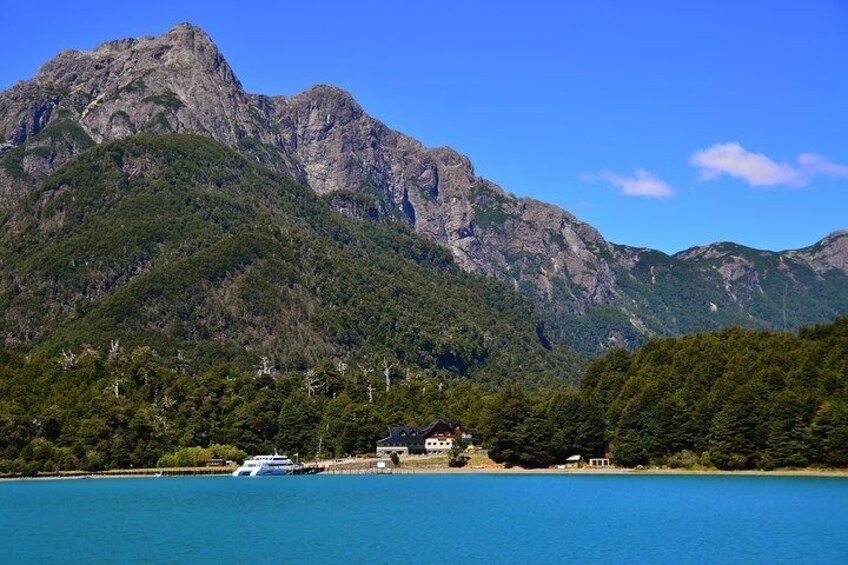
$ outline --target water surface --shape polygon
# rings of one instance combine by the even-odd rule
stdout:
[[[0,484],[0,559],[3,563],[76,562],[218,562],[447,563],[673,562],[848,563],[848,478],[701,476],[407,475],[403,476],[319,476],[237,479],[228,477],[73,480],[8,482]]]

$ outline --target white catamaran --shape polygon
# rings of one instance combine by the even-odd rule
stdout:
[[[287,456],[277,454],[275,450],[274,455],[261,455],[255,456],[245,461],[237,470],[232,473],[233,477],[248,476],[269,476],[293,474],[298,469],[304,466],[299,463],[295,464]]]

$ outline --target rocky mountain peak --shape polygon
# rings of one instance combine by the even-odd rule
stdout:
[[[327,110],[344,111],[348,111],[354,114],[358,117],[364,113],[362,108],[354,98],[351,93],[341,88],[325,84],[319,84],[311,87],[304,91],[286,99],[291,101],[294,104],[309,104],[317,106]]]
[[[692,248],[672,256],[653,251],[610,244],[592,227],[559,207],[508,193],[493,182],[478,176],[470,159],[449,147],[429,148],[367,114],[348,91],[328,85],[317,85],[291,97],[248,94],[208,34],[192,24],[179,24],[161,36],[111,41],[92,51],[65,51],[43,66],[36,77],[0,94],[0,209],[12,208],[38,181],[89,145],[141,133],[192,133],[214,138],[271,168],[304,182],[350,216],[403,222],[422,235],[448,248],[462,269],[504,280],[515,288],[533,294],[563,322],[561,331],[570,335],[591,331],[588,348],[632,342],[647,335],[704,328],[713,323],[749,323],[753,316],[743,309],[757,301],[773,301],[761,281],[777,272],[788,279],[772,288],[795,287],[797,294],[818,301],[812,281],[822,281],[833,269],[848,275],[848,236],[838,231],[810,248],[777,254],[724,243]],[[817,312],[832,312],[833,304],[809,306]],[[775,317],[769,306],[756,315]],[[768,325],[771,319],[750,322]],[[826,296],[840,296],[831,289]]]
[[[844,242],[845,238],[848,238],[848,230],[844,229],[840,229],[842,230],[837,230],[831,233],[821,240],[821,245],[829,245]]]
[[[848,230],[839,230],[831,233],[814,245],[804,249],[789,253],[798,258],[807,262],[816,272],[823,274],[833,270],[840,271],[848,275]]]
[[[182,22],[176,24],[167,32],[162,36],[170,39],[175,43],[180,43],[187,46],[197,47],[199,45],[205,48],[211,48],[217,51],[217,47],[209,35],[200,27],[188,22]]]
[[[204,69],[214,71],[229,81],[237,81],[233,72],[208,34],[200,28],[184,22],[175,26],[163,35],[107,41],[91,51],[66,50],[42,66],[35,77],[36,81],[71,87],[89,84],[92,79],[105,75],[109,78],[115,79],[137,70],[138,65],[154,61],[159,65],[187,68],[199,63]]]

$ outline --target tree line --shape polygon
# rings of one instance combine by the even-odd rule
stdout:
[[[651,465],[732,470],[819,466],[848,467],[848,317],[827,324],[802,329],[796,334],[734,329],[675,338],[655,339],[633,352],[614,348],[588,367],[576,391],[528,392],[515,385],[506,386],[496,395],[484,400],[481,423],[493,459],[510,464],[540,467],[563,461],[572,453],[587,457],[608,454],[616,465],[631,467]]]
[[[260,357],[250,372],[225,363],[200,373],[188,371],[183,360],[163,358],[150,348],[138,347],[126,352],[116,343],[104,353],[90,348],[49,358],[0,351],[0,472],[30,474],[41,471],[142,467],[201,460],[204,454],[230,445],[249,455],[277,450],[306,459],[372,452],[389,424],[424,424],[437,418],[459,421],[482,440],[494,461],[534,468],[564,462],[570,455],[609,456],[621,466],[656,465],[734,469],[848,465],[848,317],[829,324],[802,329],[796,334],[730,329],[721,332],[653,340],[634,352],[615,348],[589,366],[577,387],[522,387],[520,376],[501,386],[475,383],[413,369],[386,358],[364,363],[331,358],[304,372],[279,372],[272,359]]]

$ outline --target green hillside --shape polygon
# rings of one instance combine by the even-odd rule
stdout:
[[[63,350],[76,354],[85,346],[104,352],[115,339],[127,350],[144,345],[176,360],[179,351],[190,368],[204,369],[225,361],[249,368],[264,354],[282,369],[304,369],[332,356],[375,365],[384,358],[414,369],[483,381],[498,381],[511,377],[530,383],[574,381],[582,360],[565,347],[550,344],[532,303],[495,281],[461,272],[445,250],[395,223],[357,222],[339,214],[313,192],[252,162],[212,140],[191,135],[137,136],[90,149],[49,177],[2,225],[0,307],[4,314],[1,325],[7,347],[55,358]]]

